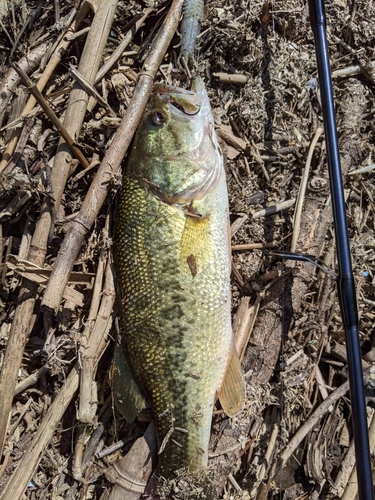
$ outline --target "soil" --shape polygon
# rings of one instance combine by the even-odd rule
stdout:
[[[354,450],[345,338],[334,278],[311,263],[283,259],[274,252],[291,250],[321,258],[330,272],[337,273],[333,220],[323,126],[321,100],[308,4],[299,0],[267,3],[245,0],[207,1],[199,39],[198,70],[205,80],[219,136],[225,147],[233,252],[232,292],[235,333],[251,312],[255,324],[245,328],[246,346],[242,362],[247,386],[246,405],[233,419],[225,416],[218,407],[214,414],[207,480],[180,471],[175,480],[160,487],[161,498],[286,499],[355,499]],[[162,1],[118,2],[102,59],[107,60],[146,7],[154,8],[120,58],[95,87],[103,100],[88,106],[81,131],[73,137],[91,166],[85,172],[76,160],[70,161],[59,207],[54,209],[56,190],[50,181],[61,135],[39,105],[24,118],[20,117],[30,93],[22,79],[12,88],[11,63],[24,64],[33,84],[42,76],[56,43],[66,31],[69,14],[81,3],[62,0],[51,2],[0,1],[0,95],[0,151],[4,160],[0,167],[0,227],[1,271],[0,298],[1,402],[8,395],[10,414],[0,426],[7,429],[0,473],[0,490],[5,492],[19,465],[27,482],[18,496],[7,493],[3,499],[114,499],[115,487],[123,498],[139,498],[141,493],[124,493],[124,478],[114,474],[113,465],[127,459],[129,474],[141,483],[150,473],[134,462],[137,446],[148,454],[144,433],[150,422],[149,414],[143,411],[135,424],[127,424],[112,404],[110,370],[116,332],[117,311],[106,263],[110,261],[112,220],[120,176],[112,177],[105,201],[93,226],[89,227],[69,280],[69,291],[53,315],[42,303],[49,277],[71,223],[77,217],[99,165],[130,102],[137,77],[170,4]],[[374,175],[375,3],[364,0],[332,0],[326,2],[327,29],[349,233],[360,320],[359,333],[365,372],[375,359],[374,319],[375,293]],[[62,123],[72,89],[78,87],[70,67],[79,65],[87,36],[87,29],[65,48],[42,93]],[[174,36],[155,81],[173,81],[183,85],[186,75],[179,65],[179,36]],[[53,222],[45,251],[34,242],[39,221],[47,214]],[[374,397],[371,378],[366,377],[365,390],[370,430],[375,424]],[[92,2],[83,14],[78,30],[91,27],[97,2]],[[94,379],[95,388],[89,399],[89,416],[82,417],[83,400]],[[98,318],[102,321],[96,347],[88,351]],[[12,363],[16,379],[6,387],[3,375]],[[8,156],[6,147],[17,132],[16,149]],[[295,220],[300,197],[303,201],[300,223]],[[40,431],[47,444],[37,452]],[[305,196],[301,187],[306,168],[308,172]],[[309,163],[308,154],[315,135],[317,140]],[[11,343],[18,346],[14,357],[9,355]],[[20,306],[30,308],[17,319]],[[41,56],[33,56],[40,46]]]

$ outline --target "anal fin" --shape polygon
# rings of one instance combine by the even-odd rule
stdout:
[[[229,416],[233,416],[242,408],[245,401],[245,397],[246,387],[238,355],[235,347],[233,344],[232,347],[223,381],[221,386],[218,391],[218,396],[224,412]]]
[[[145,404],[145,398],[139,388],[134,378],[126,358],[125,354],[120,346],[116,345],[111,372],[113,397],[117,409],[121,412],[128,422],[133,422]]]

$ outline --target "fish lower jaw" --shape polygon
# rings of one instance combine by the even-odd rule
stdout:
[[[207,174],[200,182],[184,187],[179,185],[179,189],[173,192],[166,193],[156,183],[150,182],[145,179],[142,179],[148,186],[151,192],[161,200],[169,205],[176,205],[181,207],[188,206],[191,202],[201,200],[217,186],[219,178],[214,171],[212,174]]]

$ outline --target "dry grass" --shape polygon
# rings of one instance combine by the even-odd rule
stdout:
[[[96,11],[67,0],[49,2],[0,2],[0,73],[0,154],[0,230],[1,266],[0,302],[1,396],[0,441],[4,440],[0,485],[5,500],[24,498],[68,499],[110,498],[112,463],[124,456],[137,469],[136,455],[148,439],[139,441],[149,422],[146,414],[131,426],[112,408],[109,376],[116,316],[111,259],[112,215],[120,179],[118,170],[151,87],[144,63],[159,27],[170,7],[163,2],[107,2]],[[249,392],[244,410],[231,420],[219,412],[214,415],[209,465],[209,486],[182,472],[172,484],[163,485],[164,497],[172,487],[172,498],[267,498],[354,499],[352,470],[354,463],[345,343],[334,281],[312,265],[283,261],[262,250],[270,246],[314,254],[335,271],[334,242],[324,139],[319,134],[322,122],[313,40],[305,3],[291,0],[269,4],[269,14],[263,2],[213,0],[207,6],[200,37],[199,71],[205,78],[219,134],[226,143],[233,246],[233,311],[239,315],[233,320],[244,347],[243,366]],[[371,365],[374,359],[374,170],[352,173],[374,163],[374,88],[375,6],[370,2],[327,1],[328,28],[341,155],[347,200],[348,223],[360,315],[360,336],[364,357],[369,422],[374,422]],[[84,170],[10,65],[15,61],[31,78],[90,165]],[[185,75],[175,70],[179,53],[175,35],[155,79],[179,82]],[[79,85],[69,68],[72,63],[101,97],[99,101]],[[98,70],[128,35],[118,57],[98,79]],[[137,34],[129,35],[130,23],[135,23],[143,9],[156,7],[137,23]],[[114,161],[114,152],[121,133],[127,137]],[[284,208],[269,216],[269,207]],[[134,110],[132,121],[121,120]]]

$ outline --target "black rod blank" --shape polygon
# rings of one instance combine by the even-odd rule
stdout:
[[[339,301],[346,339],[352,412],[353,432],[355,448],[359,500],[373,500],[373,487],[365,401],[359,337],[359,327],[355,285],[352,269],[341,169],[337,136],[329,58],[326,34],[326,22],[324,4],[324,0],[309,0],[310,20],[314,36],[322,105],[323,116],[329,172],[339,272],[337,283]]]

